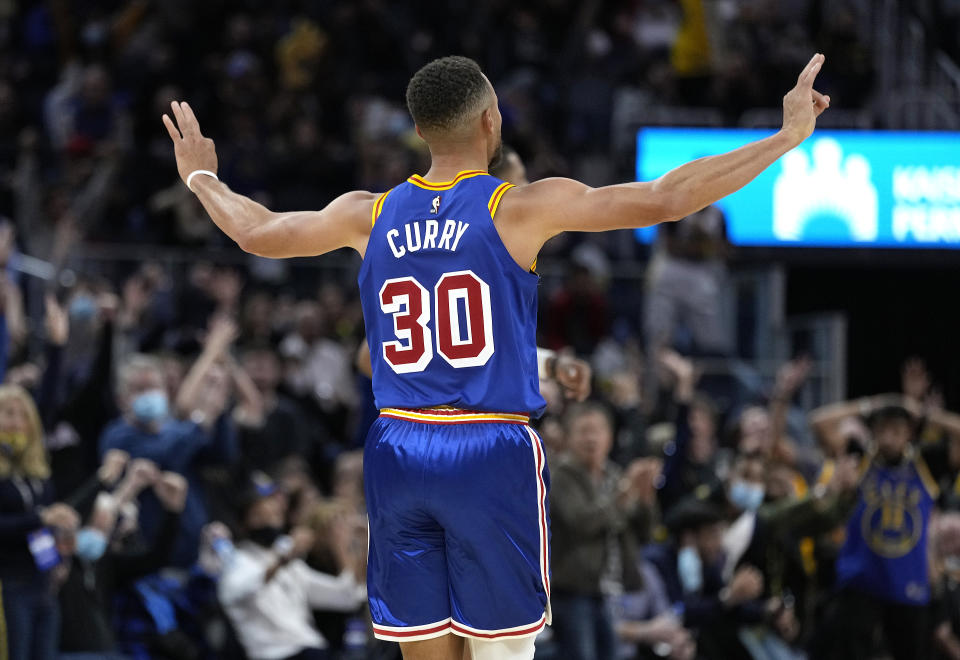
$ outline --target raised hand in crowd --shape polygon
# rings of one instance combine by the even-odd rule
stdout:
[[[212,320],[204,342],[203,350],[186,375],[177,394],[176,405],[178,413],[182,416],[192,419],[206,428],[210,428],[225,408],[230,392],[230,381],[221,363],[238,335],[238,326],[230,317],[218,316]]]
[[[313,530],[305,526],[296,526],[290,530],[290,536],[292,543],[291,548],[288,554],[289,558],[304,558],[313,548],[316,542],[316,535]]]
[[[143,490],[154,484],[160,475],[160,471],[154,462],[147,459],[137,458],[130,462],[124,478],[117,487],[115,494],[119,504],[135,500]]]
[[[186,479],[181,475],[177,473],[168,471],[161,474],[153,481],[153,490],[158,499],[165,510],[176,513],[181,513],[184,508],[189,487]]]
[[[770,621],[777,632],[785,641],[790,642],[794,641],[800,633],[800,625],[793,605],[779,598],[773,598],[768,601],[767,608]]]
[[[121,308],[121,301],[119,296],[112,292],[106,291],[98,294],[96,299],[100,318],[105,322],[116,322]]]
[[[836,458],[834,472],[826,487],[828,491],[835,494],[849,493],[855,490],[859,484],[861,473],[861,458],[854,454],[846,454]]]
[[[233,390],[236,396],[236,404],[233,416],[235,421],[242,426],[250,428],[261,428],[264,422],[266,413],[264,398],[260,391],[247,372],[232,356],[228,355],[225,360]]]
[[[145,279],[139,274],[134,274],[125,281],[122,288],[121,304],[118,316],[120,326],[127,329],[135,327],[140,321],[143,314],[150,304],[151,292]]]
[[[71,507],[63,503],[56,503],[42,509],[39,515],[44,525],[47,526],[69,531],[75,531],[79,526],[80,522],[80,518],[77,512]]]
[[[569,351],[564,350],[559,352],[556,356],[553,369],[554,378],[561,387],[566,398],[578,401],[583,401],[589,396],[591,389],[592,370],[588,362],[578,358]]]
[[[52,293],[47,293],[45,297],[45,313],[44,322],[46,341],[52,345],[61,347],[66,345],[69,335],[69,318],[67,312]]]
[[[120,480],[129,462],[130,458],[129,454],[125,451],[118,449],[111,449],[105,454],[98,471],[98,478],[102,484],[112,487]]]
[[[677,401],[683,403],[689,402],[693,397],[695,385],[700,378],[693,361],[670,349],[662,349],[658,354],[658,360],[659,364],[671,378],[674,386],[674,396]]]
[[[625,470],[618,487],[619,499],[623,505],[628,506],[636,503],[647,505],[651,504],[655,501],[656,483],[662,471],[663,463],[660,458],[637,458],[630,463]]]
[[[0,266],[6,267],[15,247],[16,231],[14,224],[7,220],[5,220],[0,223]]]
[[[763,594],[764,581],[762,573],[757,569],[751,566],[742,566],[737,569],[726,588],[721,591],[720,598],[724,605],[728,607],[734,607],[758,598]]]
[[[778,369],[773,392],[771,399],[787,401],[791,400],[807,379],[813,367],[813,361],[807,356],[802,356],[786,362]]]
[[[198,556],[198,566],[210,577],[220,576],[230,562],[235,552],[232,534],[228,526],[220,521],[215,521],[205,525],[201,532],[201,538]]]

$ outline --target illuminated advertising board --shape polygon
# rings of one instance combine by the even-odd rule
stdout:
[[[717,203],[726,216],[728,236],[733,244],[744,246],[813,247],[960,248],[960,133],[817,130],[811,138],[781,158],[744,188]],[[644,128],[637,133],[637,180],[651,180],[692,159],[726,152],[772,133],[766,130],[660,128]],[[648,243],[655,235],[655,228],[637,230],[638,239]]]

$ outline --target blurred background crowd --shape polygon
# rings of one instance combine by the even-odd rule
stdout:
[[[6,0],[0,6],[0,660],[159,658],[399,658],[396,646],[373,641],[364,609],[365,520],[360,449],[376,410],[357,357],[364,335],[354,281],[359,260],[347,253],[281,263],[244,255],[219,232],[180,181],[160,116],[173,98],[189,100],[219,152],[221,180],[277,210],[320,208],[346,189],[387,190],[429,162],[401,101],[411,72],[436,56],[459,52],[477,58],[499,91],[506,137],[532,179],[559,174],[598,184],[632,179],[634,128],[645,122],[709,120],[731,125],[754,125],[759,108],[775,108],[812,51],[828,53],[821,86],[851,125],[891,127],[877,110],[883,84],[871,16],[879,3],[910,14],[934,49],[957,58],[958,2],[877,3],[870,0],[559,0],[426,3],[409,1]],[[712,207],[665,229],[650,249],[627,233],[561,237],[547,246],[542,261],[540,344],[591,361],[594,388],[589,402],[572,404],[554,381],[541,383],[550,405],[537,426],[548,447],[552,480],[554,625],[538,641],[538,659],[960,657],[960,431],[957,360],[934,344],[922,348],[881,327],[860,328],[870,359],[847,364],[822,351],[815,333],[768,346],[758,339],[756,311],[722,293],[752,259],[727,245],[722,212]],[[907,326],[937,326],[932,316],[913,316]],[[873,297],[849,314],[887,307]],[[929,364],[911,355],[927,347]]]

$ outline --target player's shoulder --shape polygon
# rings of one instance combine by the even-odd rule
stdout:
[[[362,190],[357,190],[344,193],[332,200],[324,210],[324,213],[344,220],[352,224],[362,225],[368,229],[371,225],[371,219],[374,215],[378,205],[382,203],[384,192],[374,192]]]
[[[590,189],[587,185],[572,179],[560,177],[551,177],[511,188],[504,196],[502,207],[510,213],[517,213],[527,215],[540,211],[548,211],[569,202],[572,199]]]
[[[344,193],[334,199],[329,206],[337,208],[344,211],[360,211],[365,210],[369,211],[372,206],[380,197],[385,195],[388,191],[374,192],[362,190],[356,190]]]
[[[514,200],[530,203],[553,201],[574,194],[581,193],[591,188],[585,184],[570,178],[558,177],[550,177],[515,187],[511,191],[511,195]]]

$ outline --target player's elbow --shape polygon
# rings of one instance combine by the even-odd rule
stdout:
[[[237,233],[232,237],[240,249],[252,255],[264,257],[274,257],[273,251],[271,245],[270,236],[258,228],[252,228]]]

